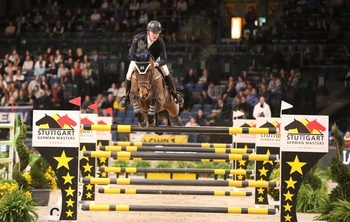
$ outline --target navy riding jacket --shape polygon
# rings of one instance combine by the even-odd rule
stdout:
[[[139,53],[140,49],[138,48],[143,45],[148,52],[152,55],[155,60],[160,59],[156,62],[160,65],[158,66],[164,66],[167,62],[167,57],[165,45],[163,39],[159,37],[147,50],[147,34],[148,33],[144,32],[142,33],[136,34],[133,39],[132,43],[129,49],[129,59],[133,61],[133,54],[135,53]]]

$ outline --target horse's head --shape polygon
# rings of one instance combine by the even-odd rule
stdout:
[[[63,127],[65,125],[75,126],[78,124],[66,114],[66,115],[63,116],[58,119],[57,122]]]
[[[309,132],[314,132],[312,131],[317,130],[323,132],[326,130],[326,129],[327,128],[322,125],[315,119],[316,120],[311,121],[307,124],[307,128],[311,131]]]
[[[37,121],[35,122],[36,126],[39,126],[43,124],[47,124],[50,120],[52,118],[46,114],[45,115],[45,116]]]
[[[133,55],[133,60],[135,61],[137,73],[136,78],[137,80],[139,97],[142,101],[147,99],[151,89],[154,71],[154,61],[150,53],[146,52],[144,53],[136,54],[135,52]]]

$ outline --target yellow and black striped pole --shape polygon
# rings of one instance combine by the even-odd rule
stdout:
[[[147,168],[125,167],[100,167],[97,169],[101,172],[125,173],[185,173],[204,174],[225,175],[250,175],[254,173],[254,171],[252,170],[236,169],[207,169],[185,168]]]
[[[93,124],[91,125],[83,125],[83,130],[102,131],[110,131],[122,133],[141,132],[155,132],[178,133],[190,133],[213,134],[227,134],[231,135],[236,134],[276,134],[278,129],[274,128],[257,128],[241,127],[243,128],[237,127],[179,127],[152,127],[142,128],[137,126],[131,125],[115,125],[117,124],[109,125]]]
[[[137,179],[131,178],[133,179],[127,178],[83,178],[83,184],[99,184],[104,185],[108,184],[125,185],[157,185],[180,186],[215,186],[238,187],[259,187],[263,188],[276,187],[278,186],[278,182],[263,181],[247,181],[225,180],[182,180],[160,179]]]
[[[229,207],[206,207],[184,206],[168,206],[146,205],[91,205],[83,204],[81,209],[84,211],[137,211],[160,212],[186,212],[209,213],[216,213],[239,214],[256,214],[269,215],[273,215],[277,214],[278,210],[277,209],[259,208],[251,208]]]
[[[130,188],[130,189],[108,188],[99,188],[98,191],[99,193],[110,194],[154,194],[175,195],[189,195],[220,196],[252,196],[252,192],[242,191],[226,191],[222,190],[210,191],[186,190],[162,190],[140,189],[134,189]]]
[[[136,158],[139,158],[143,160],[169,160],[176,161],[174,160],[191,161],[199,161],[208,159],[229,160],[236,160],[259,161],[274,161],[279,159],[278,155],[253,154],[219,154],[197,153],[164,153],[142,152],[129,152],[123,151],[119,152],[109,151],[84,151],[82,156],[89,157],[101,158],[103,157],[107,158],[111,157],[120,160],[128,160]]]
[[[114,151],[121,152],[119,151],[135,152],[139,151],[140,152],[147,152],[151,151],[153,152],[157,151],[168,152],[186,152],[207,153],[213,153],[222,154],[226,153],[237,154],[244,154],[253,153],[255,149],[241,148],[212,148],[190,147],[172,147],[146,146],[101,146],[99,147],[100,151]]]
[[[174,147],[172,146],[179,147],[192,147],[211,148],[232,148],[234,147],[233,144],[219,143],[172,143],[152,142],[136,142],[120,141],[116,141],[118,142],[114,142],[113,145],[118,146],[153,146]]]

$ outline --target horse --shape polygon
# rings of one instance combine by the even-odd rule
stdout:
[[[165,84],[163,75],[159,69],[154,66],[154,60],[149,52],[145,52],[139,54],[133,53],[133,58],[136,69],[133,71],[131,81],[131,89],[129,95],[131,104],[138,122],[139,127],[144,128],[151,126],[158,126],[160,117],[167,118],[170,126],[182,126],[182,123],[178,116],[180,108],[179,104],[175,103],[174,99],[169,89]]]
[[[57,129],[61,129],[62,128],[60,124],[53,118],[50,116],[46,114],[45,115],[45,116],[37,121],[35,122],[36,126],[38,126],[42,125],[47,124],[49,128]]]
[[[80,120],[80,124],[89,125],[95,124],[93,122],[86,117]]]
[[[266,123],[265,123],[258,128],[275,128],[277,127],[270,122],[266,121]]]
[[[299,121],[295,119],[294,120],[294,121],[289,124],[283,128],[285,129],[283,130],[293,130],[297,129],[298,134],[299,133],[306,134],[310,134],[310,132],[308,128],[302,123]]]
[[[309,122],[306,126],[309,130],[310,132],[314,132],[314,131],[318,132],[322,132],[326,131],[326,127],[325,127],[318,122],[317,122],[316,118],[315,120]]]
[[[58,119],[57,122],[61,125],[62,129],[65,125],[72,126],[76,126],[77,124],[74,120],[69,117],[67,113],[66,115],[63,116]]]

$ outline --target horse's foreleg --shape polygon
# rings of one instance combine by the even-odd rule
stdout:
[[[135,116],[138,120],[138,123],[139,127],[144,128],[148,127],[148,123],[147,120],[144,119],[142,111],[139,106],[139,105],[136,94],[132,93],[131,92],[129,96],[130,98],[131,104],[132,104]]]
[[[150,126],[155,126],[156,121],[155,120],[156,102],[158,98],[156,94],[153,94],[152,97],[149,107],[147,114],[148,122]]]

